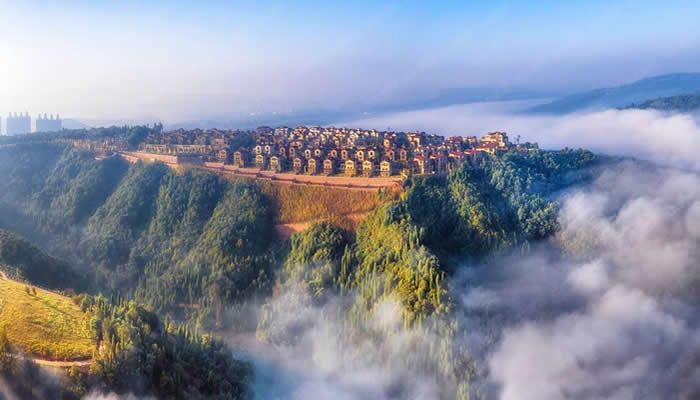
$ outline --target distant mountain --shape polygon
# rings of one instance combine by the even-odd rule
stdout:
[[[530,111],[538,113],[562,114],[580,111],[624,107],[628,105],[647,101],[651,99],[681,95],[700,90],[700,73],[676,73],[647,78],[628,84],[616,87],[598,89],[566,96],[551,102],[533,107]]]
[[[469,87],[467,88],[452,88],[442,89],[431,94],[425,94],[412,99],[401,102],[397,102],[376,106],[375,110],[394,112],[397,111],[406,111],[419,109],[432,108],[474,103],[504,101],[509,101],[550,98],[555,97],[561,93],[523,88],[497,87]]]
[[[636,104],[631,104],[620,109],[650,109],[673,112],[691,112],[700,110],[700,90],[694,93],[667,97],[662,97]]]
[[[62,123],[62,127],[65,129],[86,129],[90,127],[86,124],[78,120],[74,119],[63,119]]]

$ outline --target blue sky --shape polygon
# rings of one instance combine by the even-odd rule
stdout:
[[[443,88],[483,86],[524,87],[569,90],[613,85],[660,73],[700,70],[700,4],[695,1],[600,1],[574,2],[550,1],[408,1],[296,2],[114,1],[0,1],[0,115],[10,111],[55,112],[78,117],[122,117],[155,116],[166,119],[182,119],[235,112],[280,111],[313,108],[342,108],[394,100]]]

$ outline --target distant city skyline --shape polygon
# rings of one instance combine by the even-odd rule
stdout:
[[[224,2],[93,2],[69,0],[60,3],[38,2],[7,2],[0,13],[0,114],[10,110],[50,110],[74,118],[115,118],[178,121],[235,113],[303,111],[312,109],[339,110],[400,101],[446,88],[495,87],[569,91],[616,85],[656,74],[700,70],[700,4],[693,1],[674,1],[672,8],[664,1],[591,1],[583,3],[545,1],[534,3],[525,1],[469,2],[325,2]]]
[[[11,112],[4,115],[0,114],[0,135],[19,135],[37,132],[53,132],[61,130],[63,127],[61,118],[59,114],[38,113],[34,118],[27,112]]]

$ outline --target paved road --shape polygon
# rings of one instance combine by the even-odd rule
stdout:
[[[38,358],[30,357],[24,357],[41,366],[53,367],[60,368],[69,368],[73,366],[79,367],[88,366],[92,364],[92,359],[85,360],[69,361],[56,361]],[[21,282],[10,279],[4,272],[0,270],[0,277],[5,280],[6,280],[20,284],[26,284]],[[62,295],[39,288],[37,290],[54,295],[66,298],[68,297]]]

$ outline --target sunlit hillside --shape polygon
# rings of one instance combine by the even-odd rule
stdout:
[[[89,328],[89,315],[83,312],[71,299],[57,294],[9,280],[2,277],[0,281],[0,329],[6,329],[10,343],[27,355],[38,358],[53,360],[76,360],[90,358],[94,347]]]
[[[373,190],[353,190],[313,186],[279,184],[265,181],[256,181],[255,183],[260,189],[272,202],[273,215],[277,223],[286,223],[332,218],[370,212],[382,204],[398,198],[401,189],[388,188]]]

